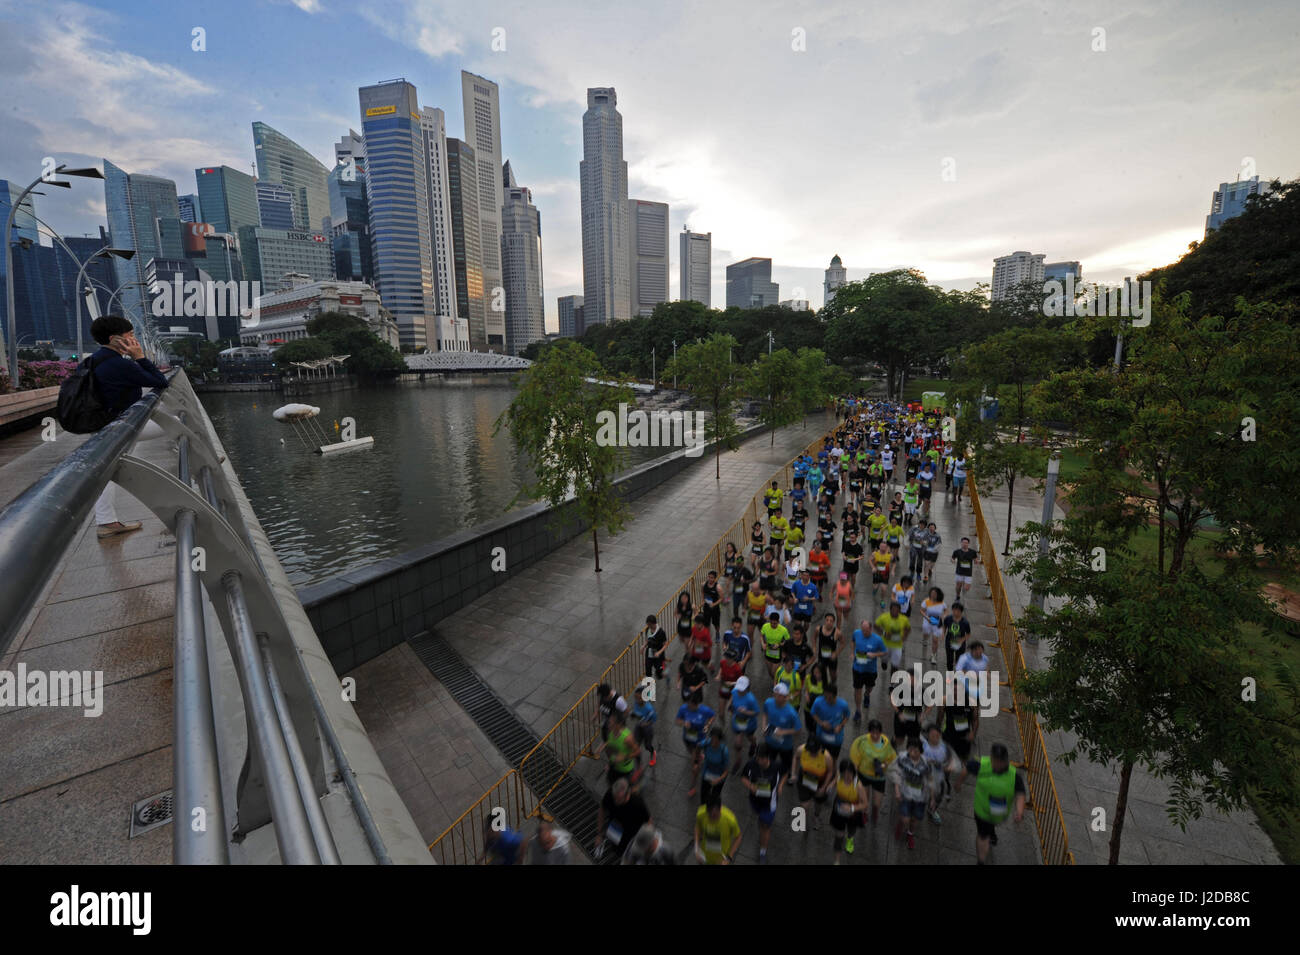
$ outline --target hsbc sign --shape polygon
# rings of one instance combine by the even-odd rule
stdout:
[[[287,238],[292,240],[305,241],[309,240],[320,243],[325,243],[326,237],[322,234],[316,234],[297,232],[285,232]]]

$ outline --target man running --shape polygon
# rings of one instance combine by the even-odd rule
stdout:
[[[889,665],[894,669],[902,668],[905,641],[910,633],[910,619],[902,614],[900,605],[896,602],[890,602],[888,610],[877,617],[875,623],[881,634],[888,653]]]
[[[848,758],[839,761],[830,821],[835,834],[833,840],[834,864],[840,864],[841,849],[851,855],[854,850],[854,839],[864,811],[867,807],[868,788],[860,783],[852,761]]]
[[[866,620],[862,620],[860,627],[853,632],[854,657],[852,668],[855,705],[853,719],[855,723],[860,723],[862,712],[870,707],[870,693],[876,682],[878,671],[878,661],[887,655],[888,651],[877,629]]]
[[[973,565],[981,562],[978,552],[970,548],[970,539],[964,536],[961,540],[961,546],[952,553],[951,560],[955,567],[955,590],[954,601],[960,601],[964,593],[969,591],[973,576]]]
[[[773,689],[773,696],[764,701],[761,719],[763,736],[781,770],[782,777],[788,777],[790,773],[796,736],[802,731],[802,722],[798,712],[789,702],[789,687],[783,683],[777,683]]]
[[[946,668],[953,672],[957,660],[964,656],[971,629],[969,621],[964,616],[964,604],[956,600],[942,621],[941,630],[945,641],[946,659]]]
[[[971,775],[976,776],[974,810],[977,833],[976,847],[978,864],[987,864],[990,846],[997,843],[996,826],[1012,814],[1011,807],[1014,803],[1014,821],[1018,823],[1023,819],[1027,793],[1023,778],[1010,763],[1008,750],[1004,744],[996,743],[991,747],[990,756],[967,761],[955,787],[955,792],[960,792],[966,778]]]
[[[883,536],[877,548],[870,557],[872,571],[873,591],[873,599],[878,601],[879,608],[883,610],[887,605],[890,593],[890,580],[894,558]]]
[[[923,819],[929,802],[930,768],[925,760],[920,740],[914,736],[907,739],[906,750],[895,763],[896,773],[895,795],[901,812],[895,828],[895,839],[900,839],[906,834],[908,850],[915,849],[914,827],[916,823]]]
[[[763,624],[760,633],[760,643],[769,673],[769,677],[775,680],[775,672],[781,661],[781,651],[783,646],[790,638],[789,630],[780,623],[780,614],[774,611],[769,615],[767,623]]]
[[[721,796],[714,796],[707,806],[701,806],[697,812],[695,826],[695,856],[703,865],[731,865],[740,847],[743,835],[734,813],[722,806]]]
[[[731,714],[731,727],[734,734],[734,745],[735,761],[732,768],[733,773],[739,770],[743,754],[748,753],[751,758],[755,750],[755,738],[758,726],[758,714],[760,710],[758,699],[751,689],[751,684],[748,676],[742,676],[736,683],[730,702]]]
[[[871,803],[870,824],[876,824],[885,793],[886,775],[889,765],[898,757],[888,737],[883,734],[883,726],[879,720],[873,719],[868,722],[867,733],[856,738],[850,746],[849,758],[856,770],[860,781],[871,789]]]
[[[774,761],[770,750],[766,744],[760,744],[754,756],[746,765],[740,778],[749,795],[750,805],[757,817],[759,828],[759,864],[766,864],[772,825],[784,781],[780,768]]]
[[[697,792],[697,782],[703,759],[703,751],[715,717],[715,711],[703,704],[703,694],[696,690],[679,709],[675,723],[683,730],[682,739],[690,759],[692,768],[691,785],[688,796],[694,797]]]
[[[844,741],[844,730],[849,718],[849,707],[847,701],[839,699],[837,686],[832,680],[825,684],[822,695],[814,703],[811,710],[812,716],[817,728],[816,736],[833,760],[838,760]]]

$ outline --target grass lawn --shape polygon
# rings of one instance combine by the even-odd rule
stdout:
[[[903,398],[905,402],[921,401],[922,393],[926,391],[945,391],[952,385],[951,381],[940,379],[917,378],[913,379],[909,378],[904,384]]]

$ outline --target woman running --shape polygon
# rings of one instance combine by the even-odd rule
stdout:
[[[846,758],[840,761],[836,781],[833,806],[830,818],[831,827],[835,834],[833,840],[834,864],[841,864],[841,850],[851,855],[854,850],[854,838],[862,820],[863,813],[867,807],[869,789],[860,783],[852,761]]]
[[[847,572],[841,572],[834,588],[834,603],[837,627],[842,626],[844,620],[848,618],[852,605],[854,597],[852,580]]]
[[[793,759],[798,778],[798,796],[806,817],[811,807],[812,826],[805,826],[805,835],[811,828],[820,828],[820,806],[826,802],[829,790],[835,778],[833,761],[815,735],[795,750]]]
[[[827,612],[816,632],[816,645],[815,649],[818,660],[832,681],[836,681],[839,654],[842,644],[842,629],[839,625],[835,614]]]
[[[942,631],[942,625],[947,609],[942,588],[932,586],[927,597],[922,604],[922,629],[923,637],[928,636],[931,641],[930,662],[933,666],[937,661],[937,652]]]

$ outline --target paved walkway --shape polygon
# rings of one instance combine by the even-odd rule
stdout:
[[[1124,864],[1281,864],[1276,850],[1249,808],[1226,815],[1210,810],[1203,818],[1189,823],[1186,833],[1170,822],[1164,807],[1169,795],[1168,786],[1138,766],[1133,772],[1119,860]],[[1072,849],[1079,864],[1104,864],[1108,861],[1110,832],[1094,832],[1089,823],[1095,806],[1104,808],[1108,819],[1113,817],[1119,785],[1119,767],[1099,764],[1084,758],[1068,766],[1059,757],[1073,745],[1073,734],[1060,731],[1044,734]],[[1000,547],[1006,536],[1008,499],[1004,488],[980,498],[992,540]],[[1015,527],[1042,519],[1043,496],[1021,482],[1017,487],[1011,518]],[[1008,574],[1003,576],[1013,614],[1019,614],[1030,601],[1030,588],[1024,581]],[[1043,667],[1050,657],[1050,646],[1023,643],[1027,667]]]

